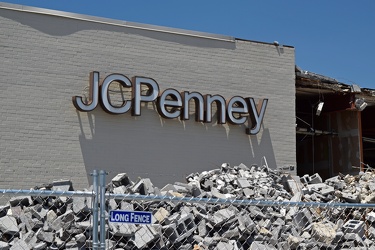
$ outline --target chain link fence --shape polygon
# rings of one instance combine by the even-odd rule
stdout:
[[[116,218],[110,218],[108,224],[107,245],[108,249],[226,249],[230,250],[239,249],[351,249],[355,247],[362,249],[375,248],[375,222],[374,204],[318,203],[292,202],[281,202],[258,200],[231,200],[184,197],[165,197],[134,195],[107,194],[109,211],[114,210],[139,211],[149,211],[152,215],[152,223],[148,225],[123,223],[116,222]]]
[[[195,197],[171,191],[164,195],[139,194],[145,192],[145,186],[139,185],[138,193],[131,191],[127,185],[106,185],[104,170],[93,174],[93,188],[82,192],[72,191],[70,183],[62,181],[30,190],[8,190],[0,189],[0,199],[8,201],[0,206],[0,249],[197,249],[314,249],[375,249],[375,204],[327,202],[291,202],[261,199],[230,199]]]

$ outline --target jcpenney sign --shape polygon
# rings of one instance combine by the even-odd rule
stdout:
[[[257,134],[260,130],[268,101],[268,99],[263,99],[256,105],[253,98],[244,98],[239,96],[235,96],[227,100],[221,95],[203,95],[197,92],[192,92],[186,91],[180,92],[173,88],[169,88],[161,91],[157,82],[150,78],[135,76],[132,80],[121,74],[110,74],[99,84],[99,72],[93,72],[90,74],[89,91],[89,96],[86,104],[81,96],[72,96],[73,105],[80,111],[87,112],[94,110],[97,106],[99,102],[104,110],[111,114],[123,114],[130,111],[133,116],[141,116],[141,102],[155,102],[159,114],[166,119],[180,118],[182,120],[189,120],[189,103],[192,99],[195,104],[195,121],[200,122],[208,123],[212,122],[212,106],[215,102],[217,109],[217,123],[222,124],[227,122],[231,124],[238,125],[248,122],[248,128],[246,128],[246,133],[252,135]],[[123,101],[122,105],[114,105],[110,102],[109,95],[109,88],[112,82],[120,83],[125,88],[131,88],[132,92],[132,99]],[[149,88],[146,94],[141,91],[145,87]]]

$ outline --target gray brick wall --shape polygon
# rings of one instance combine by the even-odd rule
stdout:
[[[71,179],[77,189],[86,188],[91,180],[90,174],[93,169],[106,169],[109,173],[109,178],[119,172],[127,172],[133,177],[149,177],[157,185],[182,179],[188,173],[212,169],[226,162],[236,165],[242,162],[246,164],[260,164],[263,156],[267,157],[268,164],[272,167],[288,164],[295,165],[295,112],[294,47],[284,47],[284,53],[279,54],[274,45],[240,40],[229,42],[101,24],[50,15],[37,14],[4,9],[0,9],[0,48],[1,60],[0,83],[0,156],[1,188],[27,188],[56,179]],[[105,113],[99,105],[94,111],[87,113],[77,112],[71,101],[72,96],[84,94],[88,84],[88,79],[90,71],[99,71],[102,78],[111,73],[121,73],[129,76],[144,76],[154,78],[159,84],[161,89],[172,88],[182,91],[197,91],[203,94],[220,94],[228,99],[235,95],[269,99],[264,122],[260,133],[255,136],[245,135],[245,126],[222,125],[199,123],[193,121],[167,120],[160,117],[150,104],[142,109],[142,116],[133,117],[129,114],[115,116]]]

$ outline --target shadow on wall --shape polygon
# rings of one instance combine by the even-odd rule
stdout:
[[[127,173],[134,182],[138,177],[151,179],[155,186],[162,187],[166,184],[184,180],[188,174],[218,168],[225,162],[229,163],[233,166],[243,163],[249,166],[253,164],[261,165],[263,156],[267,159],[269,167],[276,168],[276,163],[269,130],[261,129],[261,138],[245,135],[245,126],[219,125],[195,122],[194,120],[182,121],[175,119],[170,120],[161,118],[154,109],[142,109],[142,116],[134,117],[129,114],[119,115],[110,115],[99,109],[89,113],[81,113],[77,111],[81,132],[79,139],[87,175],[91,174],[94,169],[105,170],[109,173],[107,177],[107,182],[119,173]]]
[[[216,40],[203,38],[199,39],[189,35],[180,35],[172,34],[172,32],[182,32],[184,31],[171,28],[138,24],[129,22],[89,16],[85,16],[82,18],[93,19],[97,21],[88,21],[50,15],[22,12],[11,10],[2,10],[2,16],[28,26],[39,31],[52,36],[66,36],[85,30],[103,30],[112,32],[136,35],[147,37],[168,42],[173,42],[190,46],[231,49],[235,49],[236,46],[234,42],[220,40]],[[81,15],[69,13],[72,16],[81,16]],[[165,30],[165,32],[158,32],[157,29]],[[91,37],[92,40],[95,41],[95,37]],[[104,24],[108,22],[113,24]],[[113,37],[113,39],[118,39],[117,37]],[[200,34],[198,31],[194,33]]]

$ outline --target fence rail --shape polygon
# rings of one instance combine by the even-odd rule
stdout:
[[[36,190],[0,189],[0,199],[8,198],[6,204],[0,206],[0,249],[196,249],[234,249],[348,249],[352,248],[365,249],[375,248],[375,204],[349,203],[339,203],[331,202],[325,203],[238,199],[228,199],[181,196],[177,194],[161,195],[146,195],[123,193],[112,193],[106,188],[104,171],[93,171],[93,188],[89,191],[71,191],[66,183]]]

